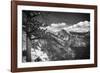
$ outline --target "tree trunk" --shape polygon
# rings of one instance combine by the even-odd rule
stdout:
[[[27,49],[26,47],[27,54],[26,59],[27,62],[31,62],[31,52],[32,44],[30,39],[29,38],[28,36],[26,39],[26,45]]]

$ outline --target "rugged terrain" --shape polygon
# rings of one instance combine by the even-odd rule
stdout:
[[[45,30],[43,34],[39,34],[42,35],[42,38],[37,38],[34,37],[36,36],[31,36],[34,38],[35,38],[35,39],[30,42],[32,42],[31,53],[31,61],[37,62],[40,61],[53,61],[68,60],[86,59],[89,59],[90,57],[90,29],[89,25],[90,25],[88,21],[83,21],[85,22],[80,22],[71,26],[67,26],[65,27],[66,24],[65,23],[57,24],[53,24],[53,28],[52,26],[40,27],[41,29]],[[23,61],[25,61],[25,54],[24,55],[23,59],[24,57]],[[64,28],[62,26],[63,24]],[[59,25],[60,27],[57,26]],[[23,51],[25,52],[25,50]]]

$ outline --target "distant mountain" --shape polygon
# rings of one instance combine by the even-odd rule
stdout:
[[[65,26],[64,30],[71,32],[77,32],[81,33],[84,32],[82,33],[87,32],[91,31],[90,30],[90,22],[86,21],[82,22],[80,22],[71,26],[70,25],[67,29]]]
[[[65,30],[67,32],[76,32],[80,33],[89,32],[90,30],[90,22],[88,21],[82,21],[84,22],[80,22],[76,24],[74,24],[69,26],[68,24],[64,23],[57,23],[59,24],[55,23],[57,24],[52,23],[50,26],[44,27],[39,27],[42,29],[46,29],[48,33],[49,32],[56,34],[57,34],[63,30]]]

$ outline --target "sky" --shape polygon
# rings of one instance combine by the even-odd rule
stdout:
[[[39,11],[32,11],[35,12],[39,12],[42,14],[38,16],[37,15],[36,19],[43,23],[47,23],[45,24],[50,25],[53,23],[57,24],[58,23],[67,23],[65,24],[70,25],[77,24],[78,22],[85,21],[90,21],[90,14],[88,13],[75,13],[61,12],[53,12]],[[28,12],[30,11],[25,11]],[[25,12],[24,10],[23,12]]]
[[[46,24],[46,29],[48,29],[50,31],[57,32],[61,30],[62,29],[64,29],[68,31],[79,31],[83,32],[84,31],[88,31],[89,30],[90,22],[89,24],[90,20],[90,14],[88,13],[73,13],[69,12],[71,13],[67,12],[53,12],[39,11],[32,11],[35,12],[39,12],[40,14],[40,15],[35,17],[35,19],[39,21],[40,22],[42,22],[45,26]],[[25,12],[31,12],[29,11],[22,11]]]

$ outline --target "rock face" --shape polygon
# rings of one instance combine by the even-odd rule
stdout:
[[[45,35],[44,38],[40,39],[36,39],[31,41],[32,42],[31,55],[31,59],[33,62],[46,61],[52,61],[67,60],[85,59],[89,59],[90,57],[90,29],[89,25],[90,25],[88,21],[83,21],[85,22],[81,22],[79,23],[65,28],[65,27],[62,28],[59,23],[60,28],[56,24],[55,26],[53,25],[54,27],[53,28],[56,28],[57,31],[53,32],[53,30],[51,30],[52,28],[49,28],[52,26],[42,27],[40,28],[42,29],[46,29]],[[24,49],[26,44],[25,43],[25,38],[23,40],[24,40],[23,43],[24,47],[23,45],[24,52],[26,50]],[[64,23],[63,26],[66,26]],[[61,29],[59,31],[58,27],[59,28]],[[25,33],[24,32],[24,37],[25,37]],[[23,58],[25,58],[24,56]]]

